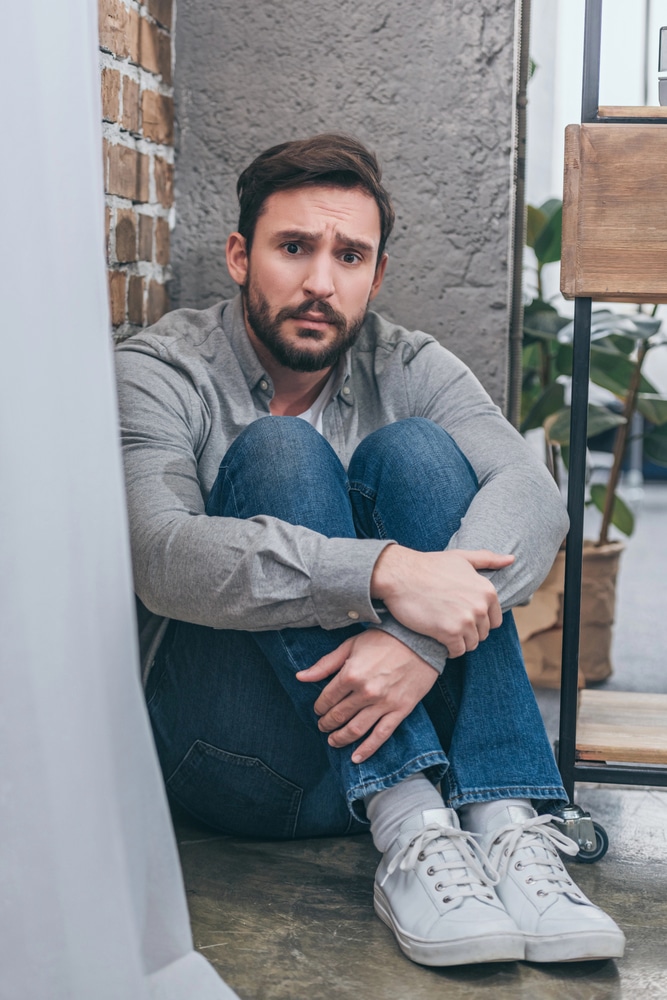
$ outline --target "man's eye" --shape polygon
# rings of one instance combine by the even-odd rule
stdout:
[[[361,258],[357,253],[353,252],[345,252],[342,256],[343,262],[353,264],[360,262]]]
[[[284,245],[284,248],[288,254],[293,255],[298,254],[300,250],[300,246],[296,243],[291,242]]]

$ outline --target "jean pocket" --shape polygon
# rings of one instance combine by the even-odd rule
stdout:
[[[183,759],[166,783],[169,793],[194,816],[223,832],[236,835],[286,839],[294,838],[303,793],[300,787],[281,776],[258,758],[228,752],[198,739],[192,745]]]

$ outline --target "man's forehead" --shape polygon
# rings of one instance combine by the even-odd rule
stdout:
[[[273,192],[265,201],[257,221],[267,232],[297,230],[312,233],[330,231],[361,240],[370,241],[377,247],[380,236],[380,213],[375,199],[361,187],[345,188],[329,185],[305,185],[300,187]]]

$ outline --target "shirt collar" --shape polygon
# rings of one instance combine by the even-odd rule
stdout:
[[[250,391],[254,391],[260,381],[264,380],[271,381],[263,368],[253,348],[247,333],[241,295],[239,294],[223,304],[221,317],[222,325],[243,373]],[[332,390],[332,399],[337,395],[348,405],[352,405],[351,378],[352,363],[351,358],[352,351],[348,350],[344,356],[343,363],[340,364]]]
[[[268,378],[253,348],[247,333],[244,316],[241,295],[239,294],[232,299],[223,304],[222,315],[222,325],[232,347],[234,354],[238,361],[251,393],[260,381]]]

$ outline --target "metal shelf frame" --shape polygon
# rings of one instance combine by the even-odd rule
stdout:
[[[587,415],[589,387],[592,298],[575,297],[572,391],[570,435],[570,462],[568,486],[568,507],[570,526],[566,547],[560,724],[557,752],[558,765],[566,792],[572,804],[576,781],[637,785],[667,786],[667,768],[618,764],[581,763],[576,761],[576,740],[580,617],[585,487],[586,483]],[[599,117],[599,86],[602,16],[602,0],[586,0],[584,44],[581,122],[622,122],[630,120],[623,117]],[[665,117],[632,117],[632,123],[667,124]]]

